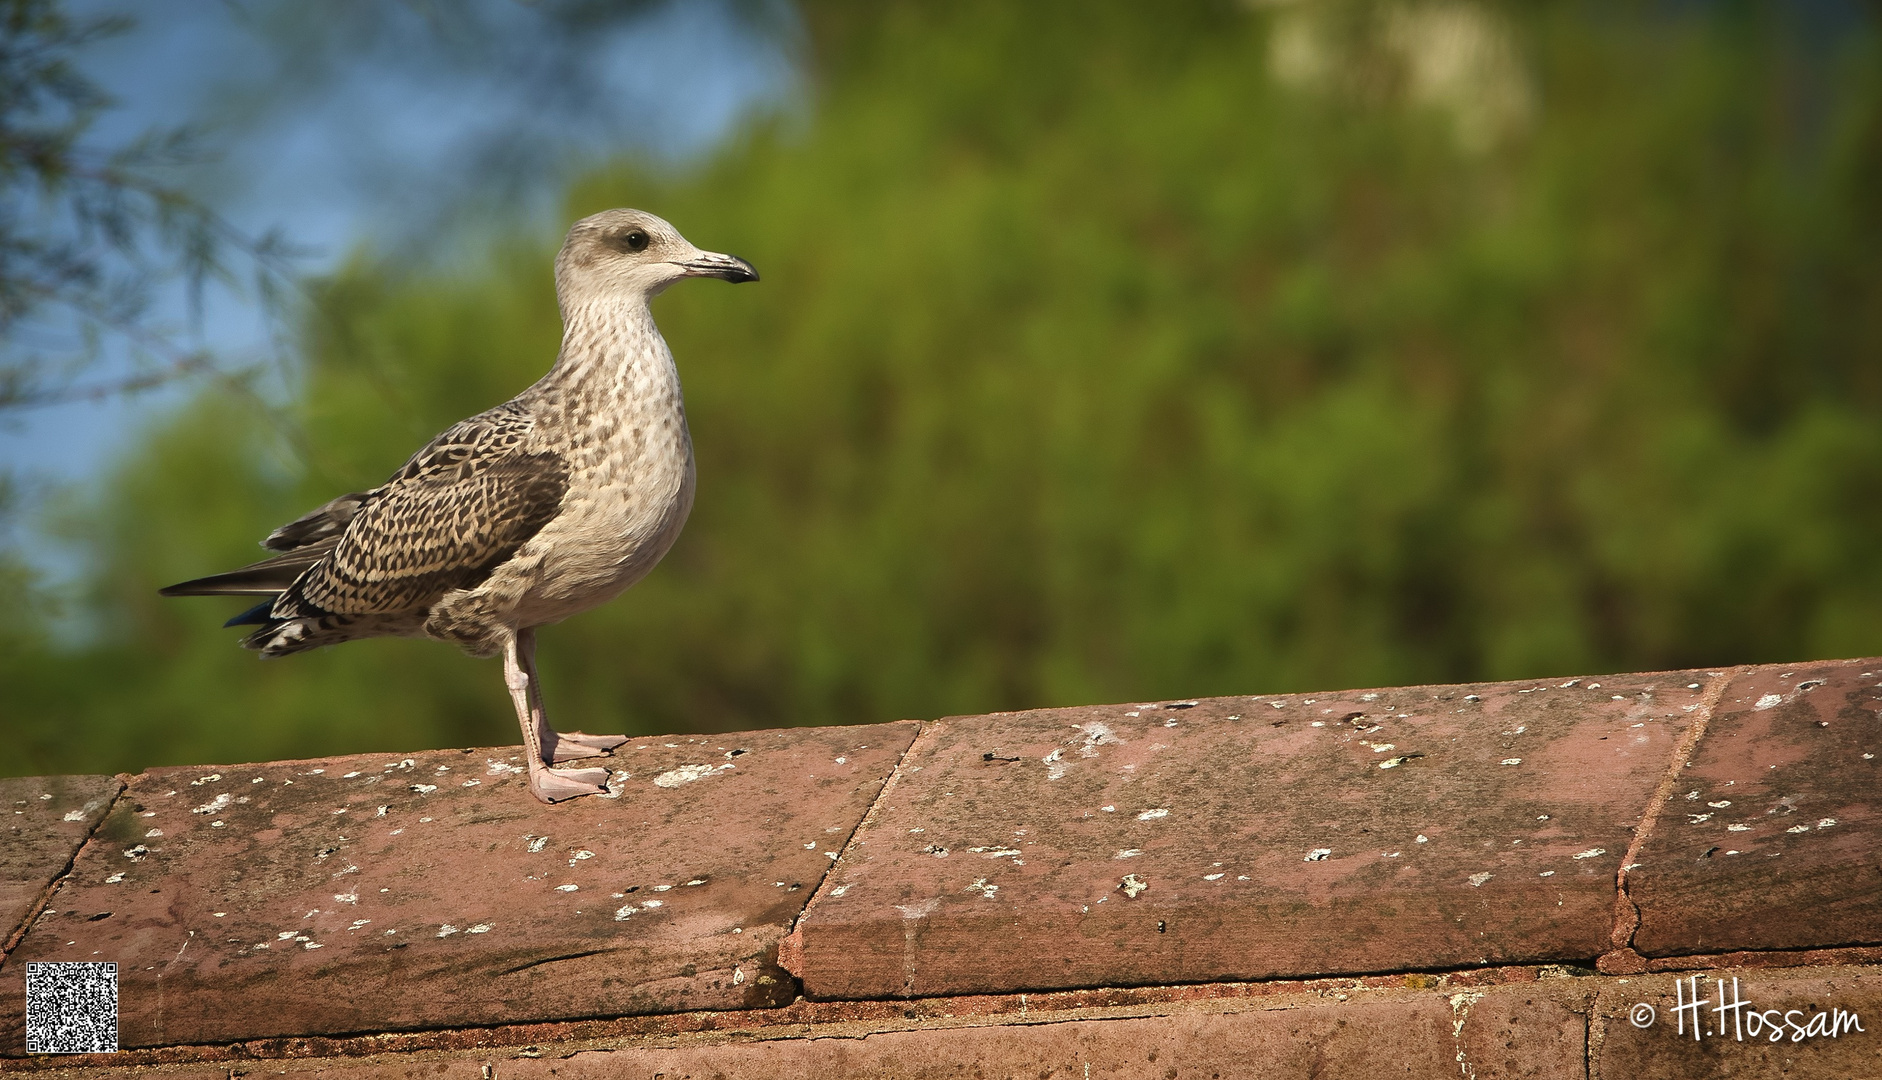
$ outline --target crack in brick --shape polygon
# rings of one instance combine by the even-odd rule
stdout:
[[[1599,960],[1597,966],[1604,974],[1627,974],[1647,971],[1646,961],[1634,951],[1632,944],[1641,920],[1641,912],[1629,893],[1629,875],[1640,852],[1649,838],[1663,809],[1670,803],[1674,790],[1679,786],[1682,772],[1694,754],[1725,691],[1734,680],[1752,670],[1752,666],[1738,666],[1712,676],[1693,715],[1693,721],[1675,747],[1666,769],[1634,831],[1632,838],[1616,872],[1615,920],[1610,932],[1609,949]]]
[[[903,775],[903,768],[923,743],[937,728],[940,721],[923,721],[908,745],[898,757],[874,797],[837,849],[837,857],[829,861],[778,945],[777,966],[797,979],[799,994],[803,991],[801,974],[793,969],[793,964],[801,966],[801,924],[814,905],[822,898],[836,868],[844,864],[864,827],[873,821]]]
[[[22,941],[32,926],[42,915],[67,878],[71,875],[79,859],[94,841],[98,832],[128,788],[129,776],[119,773],[116,777],[117,790],[108,796],[102,811],[92,823],[82,840],[74,849],[72,855],[41,891],[37,900],[28,909],[18,926],[9,934],[0,950],[0,968],[4,968],[7,960]]]

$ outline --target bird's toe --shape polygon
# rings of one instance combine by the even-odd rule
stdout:
[[[589,735],[579,732],[556,732],[545,756],[552,762],[561,762],[609,753],[627,741],[626,736],[612,735]]]
[[[540,801],[551,804],[586,795],[606,794],[609,771],[604,769],[558,770],[543,768],[535,771],[530,778],[530,791]]]

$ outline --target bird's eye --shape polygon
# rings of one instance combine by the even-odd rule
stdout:
[[[623,235],[622,242],[627,251],[637,253],[643,251],[649,246],[650,238],[645,231],[638,229],[633,229]]]

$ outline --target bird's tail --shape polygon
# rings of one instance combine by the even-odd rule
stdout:
[[[232,571],[189,580],[160,589],[159,594],[165,596],[210,595],[249,595],[278,594],[285,591],[311,566],[323,558],[332,550],[334,543],[328,542],[297,549]],[[237,618],[246,619],[255,612],[251,611]]]

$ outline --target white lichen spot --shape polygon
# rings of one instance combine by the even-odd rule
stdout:
[[[1818,828],[1825,828],[1837,825],[1837,819],[1833,818],[1825,818],[1820,820],[1816,823]]]
[[[638,910],[633,904],[627,904],[616,910],[613,917],[615,921],[625,921]]]
[[[323,944],[309,940],[302,943],[304,949],[311,950],[324,947]]]
[[[1149,887],[1147,882],[1136,874],[1128,874],[1122,880],[1120,888],[1126,895],[1128,899],[1134,900]]]
[[[1754,710],[1767,710],[1777,705],[1782,703],[1783,699],[1781,695],[1775,694],[1765,694],[1758,699],[1754,706]]]
[[[983,877],[965,887],[964,892],[978,892],[983,899],[994,900],[1000,886],[987,883],[987,879]]]
[[[1721,800],[1717,801],[1709,801],[1707,805],[1715,809],[1720,809],[1728,807],[1732,805],[1731,800]]]
[[[834,759],[835,764],[842,765],[847,764],[847,756],[839,756]]]
[[[1522,762],[1522,758],[1507,758],[1501,760],[1498,764],[1506,766],[1520,765]]]
[[[126,875],[125,872],[117,872],[105,878],[105,883],[117,883],[123,881]]]
[[[1317,848],[1309,851],[1304,857],[1303,861],[1311,862],[1318,861],[1324,861],[1329,858],[1332,853],[1332,849],[1324,848]]]
[[[362,775],[360,771],[354,770],[356,771],[350,771],[344,774],[342,778],[347,779],[355,778]]]
[[[718,766],[698,764],[683,765],[660,774],[652,781],[657,788],[670,789],[708,777],[719,771],[734,768],[731,763]]]
[[[1576,853],[1571,856],[1572,859],[1581,860],[1600,856],[1606,854],[1606,849],[1597,847],[1592,848]]]
[[[1428,842],[1428,838],[1422,834],[1418,834],[1415,838],[1415,843],[1423,844]]]
[[[660,900],[645,900],[642,906],[646,909],[656,909],[663,906],[664,902]]]
[[[220,793],[203,805],[193,808],[191,812],[195,814],[213,814],[232,804],[233,798],[229,793]]]
[[[351,904],[357,904],[358,900],[358,894],[350,892],[348,893],[334,894],[333,899],[340,902]]]
[[[579,885],[571,883],[556,886],[554,891],[565,892],[571,892],[578,891]]]
[[[1116,852],[1113,859],[1123,859],[1136,857],[1143,854],[1143,849],[1122,849]]]
[[[834,897],[840,897],[846,894],[852,886],[846,883],[833,888],[830,894]]]
[[[456,926],[449,924],[442,924],[436,936],[438,938],[443,938],[460,932]]]
[[[1544,877],[1553,876],[1556,872],[1553,870],[1547,870],[1540,872],[1539,876]]]
[[[1203,880],[1208,881],[1215,881],[1227,876],[1223,873],[1219,872],[1218,873],[1208,874],[1203,876]]]
[[[1382,753],[1396,749],[1395,744],[1389,743],[1366,743],[1374,753]]]
[[[651,891],[656,892],[662,892],[669,891],[674,887],[667,884],[665,884],[651,886]]]
[[[1810,826],[1802,824],[1785,829],[1786,833],[1793,834],[1797,834],[1809,831]]]
[[[574,852],[567,864],[572,867],[579,861],[584,861],[596,857],[596,853],[591,850],[586,849],[582,849]]]
[[[479,923],[466,929],[466,933],[473,934],[483,934],[489,932],[492,928],[490,924]]]
[[[1147,821],[1159,819],[1167,817],[1170,812],[1168,808],[1156,808],[1140,812],[1137,816],[1137,820],[1142,821]]]
[[[1473,887],[1480,887],[1494,876],[1491,872],[1486,871],[1470,875],[1467,879],[1468,883]]]
[[[1746,824],[1739,823],[1726,826],[1728,831],[1741,832],[1750,830],[1750,826]]]
[[[1047,766],[1047,776],[1049,780],[1055,780],[1061,778],[1069,768],[1069,764],[1063,760],[1063,750],[1056,748],[1040,760]]]

